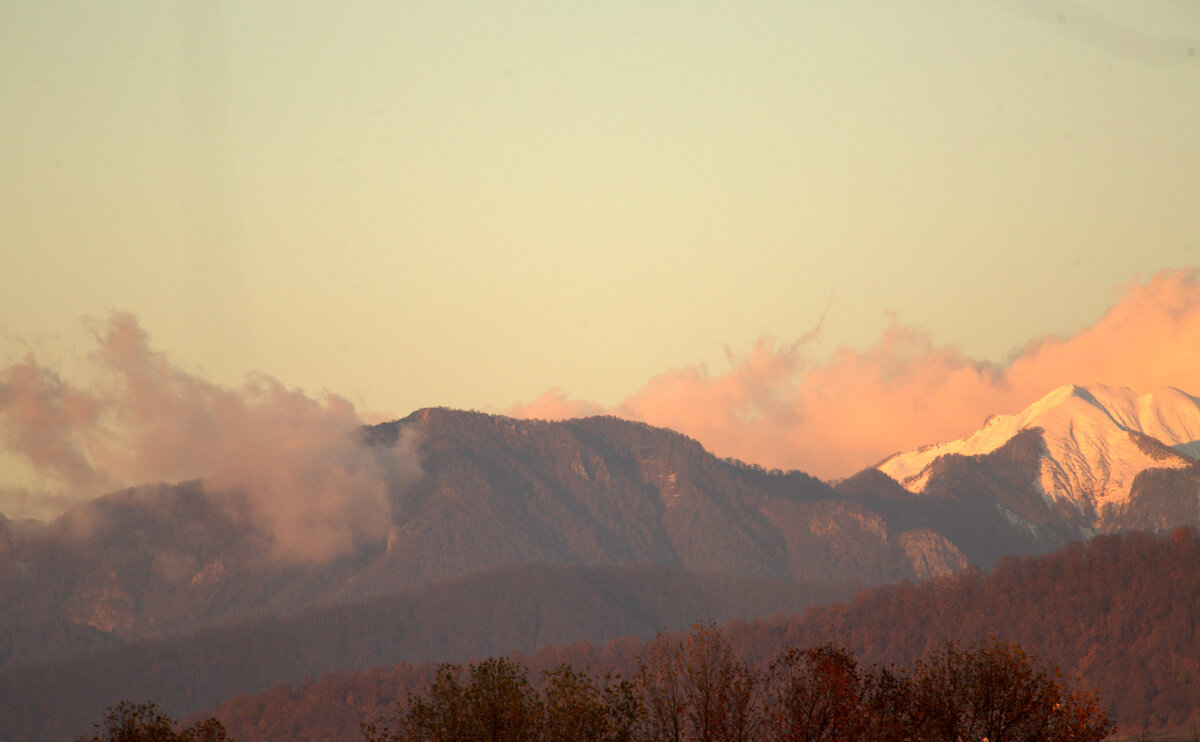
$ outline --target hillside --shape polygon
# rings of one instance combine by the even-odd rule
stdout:
[[[1124,734],[1191,729],[1200,722],[1200,540],[1194,530],[1179,529],[1168,537],[1136,533],[1101,536],[1048,555],[1003,560],[990,574],[971,569],[961,575],[915,585],[906,583],[862,592],[853,602],[811,609],[802,615],[728,623],[724,627],[744,657],[761,662],[785,645],[808,646],[832,641],[845,645],[862,663],[903,665],[948,640],[972,641],[992,636],[1017,643],[1096,691]],[[403,664],[364,672],[339,672],[293,687],[281,685],[258,695],[236,697],[211,710],[241,742],[357,740],[357,723],[389,712],[396,699],[429,681],[433,667]],[[535,674],[565,661],[598,672],[630,672],[643,647],[638,641],[618,640],[603,646],[585,643],[543,648],[526,657]]]
[[[679,630],[700,621],[718,621],[800,611],[813,605],[850,597],[857,589],[849,585],[820,585],[720,576],[703,576],[669,567],[561,567],[526,565],[478,573],[407,593],[207,630],[185,637],[147,641],[101,651],[96,655],[0,671],[0,693],[7,711],[0,720],[0,739],[15,741],[68,737],[85,730],[110,705],[127,698],[153,699],[173,715],[184,715],[239,693],[259,691],[279,682],[295,683],[333,671],[406,662],[451,661],[585,640],[604,642],[624,636],[651,637],[660,630]]]
[[[931,459],[918,493],[873,468],[831,485],[799,472],[780,472],[713,457],[696,442],[675,432],[606,416],[550,423],[431,408],[394,422],[360,430],[354,444],[377,461],[402,453],[420,461],[421,476],[389,485],[390,522],[347,552],[321,561],[280,558],[271,543],[271,530],[246,512],[238,495],[202,481],[146,486],[117,492],[77,506],[49,525],[0,519],[0,667],[0,688],[25,699],[32,716],[18,723],[35,735],[41,720],[98,712],[104,703],[127,696],[151,696],[178,715],[230,695],[329,671],[405,660],[450,659],[584,639],[600,640],[713,618],[765,615],[837,596],[812,588],[815,584],[870,585],[948,577],[970,566],[989,568],[1011,555],[1039,555],[1079,540],[1092,531],[1065,502],[1048,498],[1040,483],[1052,431],[1024,426],[986,454],[943,453]],[[1094,527],[1120,530],[1136,524],[1162,533],[1200,518],[1200,469],[1146,434],[1122,432],[1149,460],[1172,465],[1138,470],[1124,499],[1107,503]],[[196,670],[182,677],[172,669],[181,663]]]
[[[363,446],[385,459],[403,433],[416,449],[423,476],[390,490],[391,521],[379,541],[363,540],[347,553],[324,561],[295,561],[272,556],[271,531],[241,509],[239,496],[202,481],[151,485],[118,492],[76,506],[54,522],[40,526],[0,520],[0,634],[24,637],[0,647],[0,665],[55,660],[117,643],[176,634],[415,589],[481,570],[521,564],[674,566],[700,573],[815,582],[879,583],[948,573],[967,564],[961,547],[932,527],[928,516],[886,515],[872,500],[851,498],[802,472],[773,472],[713,457],[696,442],[674,432],[614,418],[595,418],[553,423],[436,409],[363,431]],[[1023,540],[1012,545],[1015,551],[1050,548]],[[1011,528],[997,521],[1002,537]]]

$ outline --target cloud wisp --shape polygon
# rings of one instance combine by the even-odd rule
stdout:
[[[1000,364],[967,357],[955,345],[937,344],[926,334],[893,321],[878,341],[865,350],[842,348],[821,363],[807,359],[808,337],[783,347],[766,337],[725,373],[713,374],[702,364],[666,371],[611,409],[569,398],[560,388],[508,411],[515,416],[557,419],[603,412],[675,429],[697,439],[714,453],[772,467],[800,469],[825,478],[844,477],[893,453],[970,434],[991,414],[1015,412],[1059,386],[1070,383],[1127,386],[1141,392],[1168,385],[1194,393],[1200,390],[1200,271],[1188,270],[1158,274],[1147,282],[1123,288],[1116,303],[1098,322],[1069,337],[1044,337],[1029,343]]]
[[[89,357],[90,380],[84,385],[70,383],[31,356],[0,371],[0,429],[4,446],[47,480],[60,485],[43,496],[24,495],[27,504],[59,505],[68,500],[83,500],[119,488],[149,482],[203,479],[207,491],[226,500],[272,539],[274,557],[296,560],[322,560],[345,552],[364,542],[384,540],[391,520],[391,492],[420,475],[414,449],[403,442],[391,451],[365,447],[356,435],[361,422],[352,404],[339,396],[311,397],[263,374],[250,377],[240,389],[209,383],[172,365],[165,355],[152,348],[134,316],[117,312],[94,329],[95,348]]]

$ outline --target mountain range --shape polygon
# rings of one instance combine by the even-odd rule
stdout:
[[[1146,470],[1189,471],[1200,456],[1200,400],[1174,388],[1162,388],[1140,396],[1127,388],[1068,386],[1062,386],[1015,415],[993,415],[980,429],[965,438],[923,447],[915,451],[891,456],[876,466],[916,495],[926,493],[938,472],[939,460],[948,455],[977,456],[994,452],[1023,431],[1036,430],[1041,434],[1043,449],[1039,458],[1035,487],[1062,519],[1075,525],[1085,534],[1128,528],[1139,499],[1146,497],[1146,482],[1137,479]]]
[[[196,633],[253,631],[264,622],[337,610],[346,625],[368,625],[388,596],[425,595],[437,586],[520,565],[588,569],[603,568],[672,569],[677,584],[713,585],[733,577],[768,588],[738,598],[757,611],[789,611],[849,587],[948,577],[971,565],[988,569],[1004,556],[1041,554],[1096,534],[1136,529],[1164,532],[1200,520],[1200,400],[1174,389],[1139,396],[1124,388],[1061,387],[1016,415],[993,416],[971,436],[897,455],[836,483],[715,457],[694,440],[666,429],[606,416],[551,422],[434,408],[359,431],[360,444],[385,457],[400,444],[413,445],[423,473],[416,481],[390,485],[386,538],[362,539],[349,551],[323,561],[283,560],[271,549],[271,532],[234,506],[236,495],[203,481],[141,485],[77,505],[50,524],[0,519],[0,667],[18,674],[31,667],[67,669],[93,655],[115,662],[147,641],[172,642]],[[381,638],[370,650],[376,658],[420,655],[406,629]],[[625,623],[637,634],[708,611],[701,600],[692,613],[646,613],[650,621]],[[253,691],[264,679],[249,671],[223,673],[221,692]],[[582,619],[575,639],[612,638]],[[331,657],[308,670],[332,669],[347,656]],[[632,606],[639,602],[609,590],[609,599]],[[210,704],[215,689],[195,691]],[[423,618],[395,624],[420,627]]]

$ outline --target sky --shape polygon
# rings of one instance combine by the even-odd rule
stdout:
[[[971,432],[989,412],[1013,412],[1063,382],[1200,389],[1189,370],[1200,246],[1200,6],[1192,0],[1085,3],[1025,0],[803,3],[518,2],[3,3],[0,7],[0,375],[0,513],[47,514],[71,499],[143,478],[203,475],[219,454],[188,461],[182,432],[173,452],[143,443],[187,394],[198,432],[229,420],[209,408],[230,398],[248,415],[272,415],[282,399],[333,425],[390,419],[433,405],[533,416],[610,412],[678,428],[719,454],[836,478],[900,449]],[[130,413],[134,357],[154,368],[173,398],[141,416]]]

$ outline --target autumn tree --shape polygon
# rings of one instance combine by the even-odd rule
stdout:
[[[757,739],[760,726],[760,680],[757,672],[735,655],[727,637],[715,626],[696,626],[683,641],[659,636],[639,662],[634,682],[642,709],[638,738],[650,742],[746,742]]]
[[[1017,646],[993,639],[965,648],[949,643],[914,662],[909,681],[908,709],[913,729],[919,739],[953,741],[985,738],[992,742],[1100,742],[1112,731],[1113,725],[1091,694],[1069,690],[1059,671],[1047,668]]]
[[[541,703],[527,678],[526,669],[506,658],[489,658],[468,668],[469,681],[463,683],[461,666],[449,664],[439,666],[434,680],[425,694],[409,694],[407,708],[395,729],[383,723],[363,725],[362,732],[368,742],[535,742],[540,728]]]
[[[503,658],[490,658],[470,667],[471,683],[467,692],[467,725],[476,734],[473,739],[491,742],[532,742],[537,739],[541,713],[541,703],[536,692],[528,681],[526,669],[514,661]]]
[[[546,683],[543,692],[544,717],[543,738],[549,740],[599,740],[604,738],[607,730],[607,716],[603,697],[599,688],[590,676],[567,665],[563,664],[545,674]]]
[[[915,726],[912,699],[912,685],[906,672],[899,672],[889,667],[874,667],[863,672],[861,691],[861,709],[867,729],[865,737],[873,742],[909,742],[913,739]]]
[[[805,649],[787,648],[770,663],[768,673],[769,724],[773,738],[786,742],[836,742],[863,739],[869,727],[863,701],[863,683],[855,658],[845,649],[828,644]]]
[[[366,742],[572,742],[576,740],[592,742],[632,742],[634,725],[641,711],[631,683],[606,676],[601,681],[566,664],[544,674],[541,695],[528,681],[526,668],[508,659],[492,658],[470,666],[466,671],[459,665],[440,664],[432,682],[423,693],[409,693],[406,704],[401,704],[396,717],[360,726]]]
[[[176,721],[159,710],[155,703],[150,702],[139,704],[126,700],[108,709],[103,723],[97,724],[95,734],[89,737],[79,736],[76,742],[231,742],[221,722],[211,718],[204,720],[178,731]]]
[[[544,710],[540,737],[547,742],[631,742],[634,724],[638,715],[638,707],[631,683],[624,681],[617,682],[610,676],[605,676],[603,686],[587,673],[564,664],[545,674],[542,705]]]
[[[627,680],[615,680],[610,676],[606,676],[606,685],[603,691],[608,721],[607,738],[608,742],[633,742],[638,721],[643,711],[633,683]]]
[[[695,742],[746,742],[757,739],[760,725],[760,680],[758,672],[735,655],[729,640],[717,626],[696,626],[684,641],[684,684],[687,706],[687,717]]]
[[[363,727],[367,742],[752,742],[767,740],[786,742],[956,742],[985,739],[991,742],[1100,742],[1114,727],[1091,695],[1073,689],[1066,680],[1015,645],[992,640],[964,648],[949,643],[900,671],[889,667],[861,669],[847,649],[833,645],[784,649],[761,674],[735,654],[728,638],[714,626],[697,627],[684,638],[661,636],[646,647],[632,682],[603,681],[565,664],[544,674],[540,695],[527,681],[525,668],[509,660],[492,658],[468,668],[442,664],[425,694],[411,694],[394,731]]]
[[[640,742],[684,742],[686,698],[683,682],[683,649],[680,643],[660,635],[637,660],[634,684],[642,713],[636,731],[636,739]]]

